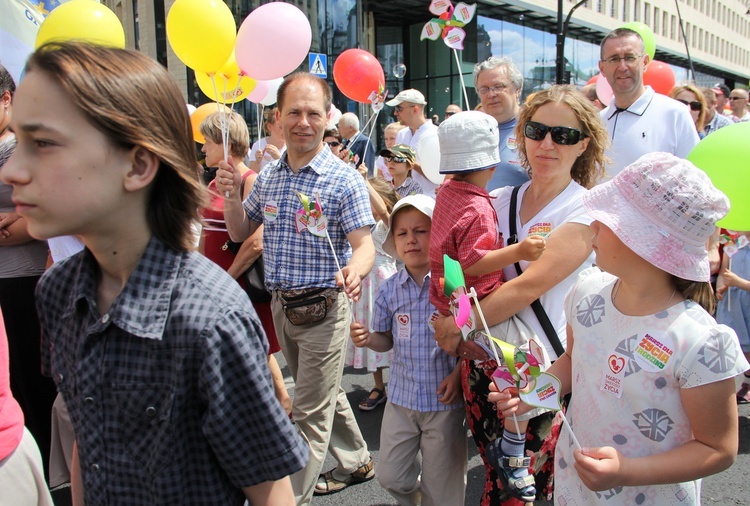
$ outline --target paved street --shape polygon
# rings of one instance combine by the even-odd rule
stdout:
[[[743,506],[750,504],[750,405],[742,405],[740,409],[740,443],[738,459],[734,466],[725,472],[704,480],[702,498],[704,505]],[[352,405],[360,427],[377,464],[379,452],[379,433],[383,409],[382,405],[370,412],[363,412],[356,408],[359,401],[372,388],[372,378],[371,374],[349,367],[344,370],[343,384]],[[320,506],[392,506],[398,503],[378,485],[376,479],[366,483],[351,487],[330,496],[319,496],[314,498],[313,505]],[[484,469],[472,440],[467,436],[470,460],[468,468],[466,506],[475,506],[479,504],[483,485]],[[278,353],[277,358],[287,379],[288,387],[293,394],[293,383],[291,379],[282,354]],[[335,466],[335,461],[329,456],[324,467],[326,471]],[[388,380],[388,368],[385,372],[386,384]]]

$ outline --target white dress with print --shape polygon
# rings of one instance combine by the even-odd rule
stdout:
[[[392,276],[397,271],[394,259],[383,250],[382,246],[387,234],[387,225],[381,220],[371,229],[372,236],[376,251],[374,267],[371,271],[362,281],[362,289],[360,298],[354,305],[353,316],[354,320],[370,329],[372,309],[378,289],[382,282]],[[360,369],[366,368],[370,372],[374,372],[381,367],[388,367],[390,352],[376,352],[367,348],[356,348],[350,340],[348,341],[345,361],[345,365]]]
[[[619,313],[610,300],[616,277],[593,268],[585,272],[569,294],[566,303],[566,315],[573,330],[574,344],[572,355],[572,401],[566,415],[582,447],[612,446],[627,457],[641,457],[665,452],[682,445],[692,439],[692,433],[679,391],[734,377],[749,367],[735,334],[729,327],[716,323],[711,316],[696,303],[686,300],[652,316],[632,317]],[[567,506],[596,504],[607,505],[700,505],[700,480],[666,485],[623,487],[593,493],[583,484],[574,468],[573,444],[567,430],[562,428],[555,455],[555,504]]]

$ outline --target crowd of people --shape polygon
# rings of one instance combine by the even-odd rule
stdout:
[[[474,67],[474,85],[482,107],[470,112],[450,103],[442,120],[426,118],[423,93],[407,88],[385,103],[395,111],[380,151],[349,112],[331,129],[332,89],[323,79],[300,71],[286,77],[263,121],[267,135],[251,146],[247,125],[238,113],[216,112],[200,123],[206,166],[217,170],[208,185],[203,180],[187,110],[176,83],[161,66],[141,53],[74,42],[45,44],[31,55],[19,87],[0,66],[0,350],[0,494],[12,504],[196,504],[307,505],[322,496],[374,479],[401,505],[465,504],[468,428],[486,469],[481,504],[510,506],[553,499],[558,504],[588,504],[606,497],[609,504],[700,504],[700,479],[732,466],[738,447],[737,403],[750,402],[750,246],[750,231],[725,232],[715,225],[729,210],[729,200],[686,157],[700,139],[732,123],[750,120],[747,90],[681,84],[664,97],[642,82],[649,60],[639,33],[619,28],[603,38],[599,67],[614,95],[605,105],[592,89],[560,84],[532,94],[522,104],[523,76],[509,58],[490,57]],[[568,415],[532,404],[525,391],[499,386],[498,375],[514,368],[486,334],[506,339],[521,357],[558,378],[561,407]],[[374,386],[356,407],[365,412],[385,406],[375,463],[341,383],[345,365],[372,372]],[[423,167],[420,149],[431,135],[440,140],[439,176]],[[447,295],[449,259],[458,263],[465,287]],[[274,354],[281,351],[295,383],[291,397]],[[731,264],[718,245],[729,234],[735,243]],[[465,290],[475,299],[467,314],[460,315]],[[61,236],[79,244],[67,250],[58,241]],[[745,380],[735,392],[735,377],[745,372]],[[526,330],[508,332],[510,320]],[[328,454],[337,464],[323,469]]]

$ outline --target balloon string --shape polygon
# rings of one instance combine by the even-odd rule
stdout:
[[[469,103],[467,91],[463,76],[463,73],[458,55],[458,52],[454,47],[453,52],[456,60],[457,68],[461,82],[461,85],[463,92],[466,105],[466,110],[472,110]]]
[[[224,99],[225,95],[222,95],[222,101],[217,100],[217,110],[222,136],[222,142],[224,161],[228,161],[228,119],[221,109],[222,104],[226,109],[226,104]],[[214,91],[215,97],[219,98],[218,88],[216,82],[215,73],[210,76]],[[229,192],[225,191],[225,198],[229,198]],[[224,82],[224,90],[226,93],[226,79]]]

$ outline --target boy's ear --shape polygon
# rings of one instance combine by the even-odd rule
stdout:
[[[127,191],[137,191],[147,187],[152,183],[160,166],[160,162],[156,155],[141,146],[136,146],[131,149],[130,154],[131,167],[125,176],[124,184]]]

